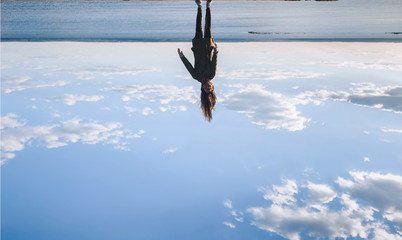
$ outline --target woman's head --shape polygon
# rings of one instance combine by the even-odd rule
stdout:
[[[211,121],[212,117],[212,110],[214,109],[216,102],[216,96],[214,91],[214,87],[211,81],[208,81],[201,86],[201,106],[204,116],[206,120]]]
[[[203,86],[201,86],[203,90],[207,93],[212,92],[214,91],[214,87],[211,81],[207,81],[203,84],[201,85]]]

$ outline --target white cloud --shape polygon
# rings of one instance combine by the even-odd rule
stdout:
[[[83,144],[96,144],[101,142],[118,146],[123,146],[127,143],[123,141],[133,136],[135,136],[129,132],[131,131],[123,130],[121,124],[117,122],[101,123],[94,121],[83,122],[80,118],[75,118],[50,125],[34,126],[25,126],[22,121],[16,121],[16,115],[10,114],[1,119],[6,119],[1,132],[2,137],[1,146],[1,150],[3,154],[3,161],[15,157],[14,153],[23,150],[27,144],[30,144],[35,141],[40,144],[44,144],[48,148],[55,148],[67,145],[70,143],[75,143],[80,142]]]
[[[132,99],[128,96],[124,95],[125,96],[122,96],[121,100],[122,98],[122,101],[126,102],[131,100]]]
[[[382,142],[386,143],[390,143],[393,141],[386,139],[378,139]]]
[[[298,187],[295,181],[287,179],[282,181],[285,183],[281,186],[278,186],[274,185],[272,191],[266,188],[259,188],[260,192],[264,193],[264,198],[265,200],[269,200],[273,202],[273,204],[279,205],[283,204],[290,205],[296,202],[296,198],[293,196],[298,193]]]
[[[400,64],[389,62],[384,62],[378,61],[376,58],[375,62],[369,63],[371,62],[363,62],[351,61],[332,63],[326,63],[329,65],[342,68],[347,67],[351,67],[361,69],[383,70],[400,71],[402,71],[402,64]]]
[[[191,75],[187,74],[181,75],[182,74],[177,74],[175,77],[177,78],[189,80],[193,80],[192,79]]]
[[[324,204],[331,202],[337,195],[335,191],[329,186],[325,184],[316,184],[309,182],[307,186],[307,188],[309,192],[309,198],[307,199],[307,203],[312,207],[318,208],[318,209],[323,206],[321,205]]]
[[[156,85],[130,85],[132,86],[118,87],[104,88],[105,91],[113,91],[121,93],[132,98],[139,99],[147,99],[151,101],[158,101],[162,104],[169,104],[170,102],[181,101],[188,102],[193,104],[197,102],[197,95],[193,87],[183,87],[181,88],[176,86]]]
[[[186,107],[182,105],[178,106],[170,105],[162,105],[164,106],[160,106],[159,109],[162,112],[168,112],[174,113],[178,111],[187,111],[187,109]],[[128,106],[123,107],[130,113],[138,112],[142,112],[140,113],[145,116],[152,114],[155,114],[155,112],[152,108],[148,107],[146,107],[141,110],[139,110],[135,108]]]
[[[370,158],[368,157],[364,157],[364,162],[370,162]]]
[[[177,151],[179,149],[175,148],[170,148],[163,151],[164,154],[173,153]]]
[[[229,209],[230,211],[230,213],[234,220],[241,223],[244,221],[244,213],[241,211],[234,209],[233,210],[232,201],[230,200],[225,200],[224,199],[223,204],[224,207]]]
[[[289,207],[277,205],[273,205],[269,208],[257,207],[249,208],[247,211],[252,215],[253,219],[252,224],[263,230],[276,233],[286,238],[294,240],[300,240],[300,232],[306,232],[310,237],[319,238],[345,238],[350,235],[354,237],[360,236],[360,237],[365,238],[368,236],[359,219],[349,217],[346,213],[340,212],[317,211],[304,207]]]
[[[240,211],[236,210],[232,210],[232,212],[231,213],[235,220],[239,222],[243,222],[244,220],[244,213]]]
[[[12,66],[4,64],[3,62],[0,66],[0,69],[5,69],[12,68]]]
[[[315,78],[320,77],[326,74],[318,73],[306,72],[295,70],[278,70],[256,69],[240,69],[229,72],[220,71],[218,76],[232,80],[276,80],[280,79],[299,78]]]
[[[383,128],[381,129],[383,132],[398,133],[402,133],[402,129],[394,129]]]
[[[319,173],[312,168],[306,167],[303,171],[303,175],[307,177],[311,177],[313,176],[318,177],[319,175]]]
[[[128,133],[126,136],[127,139],[138,138],[142,138],[142,136],[145,132],[145,131],[141,129],[140,131],[139,129],[137,133]]]
[[[13,159],[16,155],[16,154],[8,152],[5,152],[4,154],[3,152],[0,160],[0,165],[6,164],[5,163],[6,161],[10,159]]]
[[[393,239],[402,239],[402,232],[400,231],[402,216],[402,176],[387,174],[360,172],[350,172],[351,180],[340,178],[336,181],[342,190],[337,192],[328,185],[308,182],[305,186],[298,186],[294,180],[283,179],[283,185],[261,190],[264,194],[264,199],[272,201],[269,207],[251,207],[246,210],[252,216],[252,225],[266,231],[278,234],[288,239],[295,240],[301,239],[301,232],[313,238],[348,238]],[[383,217],[397,226],[385,223]],[[332,204],[335,200],[339,203],[340,207]],[[382,217],[378,217],[377,211]]]
[[[331,99],[337,101],[346,101],[360,106],[364,106],[374,108],[380,108],[387,111],[392,111],[396,113],[402,113],[402,105],[400,104],[402,101],[402,86],[392,86],[378,87],[371,83],[354,83],[352,88],[350,88],[350,91],[335,91],[321,90],[313,92],[305,92],[297,96],[301,99],[309,99],[309,101],[313,101],[310,97],[316,97],[322,100],[326,100]]]
[[[147,116],[147,115],[154,114],[154,110],[153,112],[152,108],[148,107],[146,107],[141,111],[142,115]]]
[[[223,103],[227,108],[245,114],[251,119],[252,123],[263,126],[267,129],[284,129],[290,131],[296,131],[304,129],[309,119],[302,117],[296,109],[296,104],[305,104],[301,101],[299,99],[286,97],[281,94],[267,91],[260,85],[251,84],[237,92],[227,94]]]
[[[129,112],[131,113],[139,111],[137,109],[132,107],[126,106],[125,105],[125,109]]]
[[[161,112],[165,112],[169,111],[173,113],[179,111],[187,111],[187,108],[184,106],[183,105],[179,106],[173,106],[167,105],[169,106],[163,106],[159,107],[159,109]]]
[[[14,91],[20,91],[32,88],[39,88],[48,87],[63,86],[67,84],[65,81],[52,81],[48,82],[42,81],[32,80],[32,78],[27,76],[3,76],[1,80],[1,87],[2,91],[6,93],[10,93]]]
[[[96,102],[101,100],[104,99],[104,96],[100,95],[90,95],[92,96],[84,95],[66,94],[62,95],[64,96],[57,97],[53,97],[53,99],[61,101],[67,105],[71,106],[75,104],[76,102],[81,101],[92,102]]]
[[[56,71],[59,72],[76,75],[79,80],[89,80],[94,79],[96,75],[99,75],[105,77],[116,75],[122,75],[133,76],[141,73],[152,72],[156,72],[160,70],[156,68],[148,68],[136,66],[135,65],[129,66],[116,66],[102,65],[100,66],[96,66],[80,69],[70,69],[60,68]]]
[[[98,73],[104,76],[115,75],[137,75],[138,73],[153,72],[160,71],[156,68],[146,68],[133,65],[134,66],[96,66],[82,70],[77,74],[80,74],[85,73],[89,74]]]
[[[223,222],[223,224],[232,229],[234,229],[236,227],[233,223],[229,222]]]
[[[13,113],[10,113],[3,117],[1,117],[1,129],[8,128],[14,128],[24,126],[26,123],[26,121],[22,121],[22,122],[17,119],[18,117],[19,116]]]
[[[232,201],[230,200],[227,200],[223,201],[224,208],[225,207],[231,209],[232,209]]]
[[[392,234],[388,232],[389,227],[383,224],[377,223],[375,223],[373,227],[373,233],[374,235],[373,240],[402,240],[402,236],[396,234]]]
[[[89,80],[95,79],[95,77],[91,76],[87,76],[81,75],[77,77],[77,79],[82,80],[88,81]]]
[[[338,178],[337,183],[353,197],[363,199],[369,202],[374,207],[382,212],[384,217],[391,221],[393,221],[398,224],[400,232],[402,229],[402,176],[389,174],[383,174],[371,172],[349,172],[353,180],[347,180],[343,178]]]

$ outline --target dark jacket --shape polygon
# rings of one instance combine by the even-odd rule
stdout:
[[[216,73],[217,63],[217,58],[218,52],[214,52],[214,38],[201,38],[199,39],[193,39],[192,43],[193,45],[192,50],[194,54],[195,63],[194,68],[184,55],[181,58],[182,61],[192,77],[200,82],[202,81],[202,78],[206,78],[210,80],[214,78]]]

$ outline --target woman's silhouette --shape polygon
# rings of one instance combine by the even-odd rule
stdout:
[[[218,51],[217,50],[218,47],[211,35],[211,16],[210,7],[213,0],[207,0],[206,17],[204,34],[203,38],[202,25],[202,4],[201,0],[195,0],[198,7],[197,13],[196,28],[195,36],[192,41],[192,49],[195,61],[194,66],[190,63],[179,48],[178,50],[179,56],[192,77],[201,83],[201,106],[205,119],[209,121],[212,119],[212,110],[214,109],[216,102],[216,98],[213,85],[211,81],[215,76],[216,72]]]

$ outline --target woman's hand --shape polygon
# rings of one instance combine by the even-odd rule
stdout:
[[[179,49],[181,48],[178,48],[178,53],[180,57],[184,56],[183,52]]]

